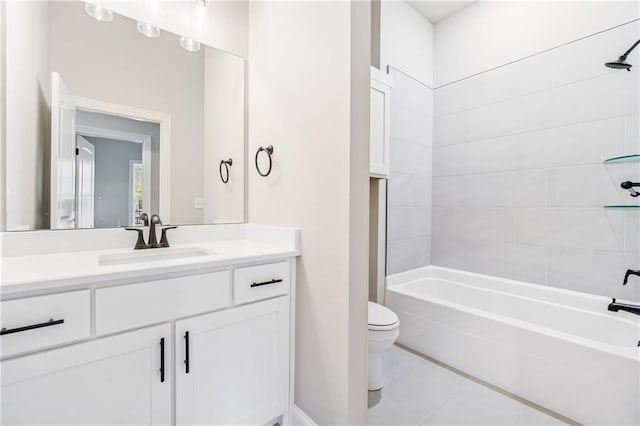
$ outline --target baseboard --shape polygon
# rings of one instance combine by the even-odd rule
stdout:
[[[316,426],[316,423],[303,411],[296,405],[294,404],[292,411],[292,422],[291,422],[293,426]]]

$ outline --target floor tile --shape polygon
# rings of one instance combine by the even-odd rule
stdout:
[[[369,394],[369,424],[374,425],[527,425],[562,425],[561,421],[529,406],[416,355],[397,346],[394,346],[383,355],[384,387],[381,391]]]
[[[565,425],[565,423],[545,413],[523,404],[518,414],[514,420],[512,425],[530,425],[534,426],[553,425]]]
[[[407,404],[406,401],[397,401],[386,394],[382,393],[379,402],[368,410],[368,425],[417,425],[427,412],[419,404]]]
[[[383,372],[383,384],[391,383],[414,368],[419,364],[425,361],[424,359],[395,345],[383,353],[382,358],[384,367]]]
[[[417,424],[431,412],[445,402],[463,384],[463,378],[435,364],[422,360],[416,366],[394,380],[386,383],[382,391],[382,399],[376,406],[369,410],[371,424],[386,424],[390,425],[397,424]]]
[[[491,425],[511,425],[519,413],[522,404],[491,389],[471,381],[466,381],[451,398],[424,419],[420,424],[443,425],[478,425],[482,424]]]

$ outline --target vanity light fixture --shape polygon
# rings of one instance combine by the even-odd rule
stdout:
[[[137,29],[139,33],[147,37],[152,38],[156,38],[160,36],[160,30],[158,27],[142,21],[137,21]]]
[[[99,21],[104,22],[109,22],[113,20],[113,13],[112,11],[101,6],[96,5],[89,3],[85,3],[85,10],[90,16]]]
[[[182,36],[181,35],[180,42],[181,47],[190,52],[196,52],[200,50],[201,46],[199,42],[190,38]]]

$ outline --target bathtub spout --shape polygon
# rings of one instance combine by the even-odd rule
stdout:
[[[633,305],[620,303],[616,302],[616,298],[613,298],[611,303],[607,306],[609,311],[617,312],[621,310],[624,311],[632,313],[638,315],[640,315],[640,305]]]

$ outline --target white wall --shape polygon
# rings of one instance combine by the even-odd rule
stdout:
[[[144,1],[120,1],[96,0],[91,3],[102,5],[120,14],[136,20],[140,20],[150,23],[170,32],[190,37],[208,45],[246,58],[248,53],[249,21],[249,1],[208,1],[205,9],[200,8],[194,0],[160,1],[156,0]]]
[[[638,2],[634,1],[479,1],[436,24],[434,37],[435,41],[435,86],[437,87],[519,59],[638,18]],[[558,63],[555,68],[572,65],[568,63]]]
[[[383,1],[380,6],[380,60],[381,70],[386,71],[387,66],[391,65],[418,80],[428,86],[433,87],[433,25],[404,1]]]
[[[367,289],[368,227],[369,31],[369,4],[364,2],[319,2],[252,2],[251,7],[251,26],[249,68],[249,187],[248,202],[250,222],[300,227],[302,255],[298,262],[296,298],[296,404],[318,424],[366,424]],[[253,156],[258,146],[274,145],[273,170],[268,178],[259,177],[253,165]]]
[[[6,156],[11,160],[6,162],[6,223],[14,230],[37,229],[48,223],[42,213],[48,211],[47,188],[43,179],[46,150],[49,146],[50,136],[49,124],[50,120],[50,96],[51,76],[49,66],[48,40],[50,33],[50,25],[49,21],[50,9],[46,3],[29,3],[7,2],[6,7],[6,55],[12,59],[6,63],[6,80],[10,82],[6,89],[6,139],[12,143],[6,144]]]
[[[604,205],[637,202],[619,187],[621,180],[640,180],[640,163],[605,167],[603,160],[617,155],[640,152],[640,75],[634,66],[634,73],[604,68],[604,62],[615,59],[640,37],[637,22],[591,36],[582,12],[596,13],[609,25],[621,24],[637,16],[637,9],[621,14],[620,4],[613,3],[608,7],[585,2],[571,4],[574,17],[566,20],[567,4],[539,5],[540,9],[531,9],[531,5],[498,4],[481,2],[441,23],[447,31],[467,27],[477,34],[513,34],[516,27],[526,49],[513,55],[521,56],[535,48],[541,50],[539,54],[472,76],[481,67],[491,67],[493,63],[477,60],[484,55],[495,61],[507,60],[498,44],[477,44],[481,39],[436,37],[436,52],[456,52],[470,54],[470,66],[452,70],[450,58],[444,58],[440,70],[447,70],[445,81],[468,77],[435,90],[433,260],[434,264],[614,297],[640,300],[640,287],[620,285],[625,269],[640,267],[640,213],[636,210],[604,209]],[[543,12],[551,25],[538,31],[547,45],[527,43],[531,17]],[[579,40],[547,51],[570,34]],[[640,57],[636,51],[629,58],[630,63],[640,66]],[[513,18],[496,22],[496,15]],[[563,26],[554,24],[564,19]]]
[[[6,182],[5,177],[6,169],[5,165],[6,153],[6,143],[0,143],[0,230],[6,230]],[[6,141],[5,127],[6,109],[6,64],[6,59],[5,55],[0,55],[0,141]],[[4,43],[6,39],[5,3],[0,3],[0,40]],[[0,257],[4,251],[0,248]]]

